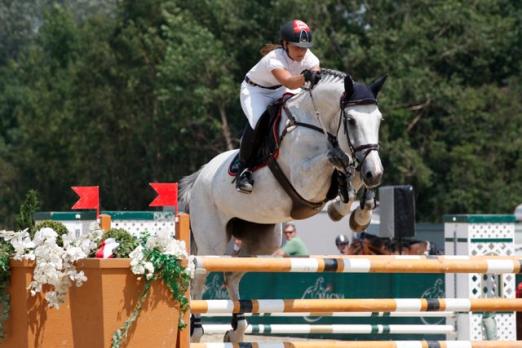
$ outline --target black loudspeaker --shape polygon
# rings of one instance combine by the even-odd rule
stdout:
[[[379,198],[380,204],[379,208],[380,214],[380,225],[379,236],[398,239],[411,237],[415,237],[415,207],[413,186],[409,185],[400,185],[398,186],[384,186],[379,188]]]

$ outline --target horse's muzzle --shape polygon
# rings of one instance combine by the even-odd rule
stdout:
[[[383,167],[379,155],[377,151],[372,151],[365,159],[361,167],[360,175],[364,183],[367,188],[374,188],[380,185],[382,180],[383,172]]]

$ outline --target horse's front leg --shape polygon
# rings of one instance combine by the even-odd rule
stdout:
[[[375,194],[373,190],[365,189],[363,193],[362,197],[360,201],[360,206],[355,209],[350,216],[350,228],[355,232],[360,232],[365,231],[370,224],[373,210],[376,206],[375,199]]]
[[[338,195],[334,200],[328,202],[327,207],[327,211],[328,215],[332,221],[338,221],[350,213],[352,204],[355,200],[354,198],[345,203]]]
[[[334,221],[338,221],[350,213],[352,204],[356,199],[355,193],[361,188],[362,184],[359,173],[357,171],[354,176],[350,179],[352,180],[351,187],[353,187],[353,193],[348,195],[348,202],[344,202],[339,196],[334,199],[328,203],[327,207],[327,211],[330,219]]]
[[[226,342],[238,343],[243,341],[244,335],[248,325],[248,323],[243,313],[234,313],[232,317],[231,326],[232,324],[232,330],[227,331],[225,335],[224,340]],[[240,298],[239,293],[239,284],[241,279],[244,274],[243,272],[228,272],[224,274],[224,282],[230,298],[233,301],[239,301]]]

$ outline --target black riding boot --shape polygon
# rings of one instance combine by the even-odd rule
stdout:
[[[248,194],[252,192],[253,188],[254,182],[250,168],[253,164],[256,149],[259,147],[261,136],[259,121],[255,129],[252,129],[248,123],[245,128],[241,140],[239,157],[240,173],[236,179],[236,190],[240,192]]]
[[[249,168],[250,161],[253,156],[254,148],[254,130],[247,124],[243,132],[240,145],[239,160],[239,173],[236,179],[236,190],[240,192],[248,194],[252,192],[254,182],[252,177],[252,173]]]

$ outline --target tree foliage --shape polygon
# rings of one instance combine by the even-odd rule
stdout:
[[[369,81],[386,72],[389,76],[379,103],[385,118],[381,131],[381,154],[385,167],[385,184],[411,184],[415,187],[419,220],[439,220],[444,213],[511,213],[522,197],[522,75],[522,4],[515,0],[479,0],[471,3],[458,1],[336,0],[242,1],[121,0],[18,1],[0,0],[0,225],[13,225],[17,210],[31,188],[39,192],[43,210],[69,209],[74,200],[69,185],[100,185],[103,209],[145,209],[153,194],[146,186],[150,181],[175,181],[197,169],[220,151],[235,147],[245,121],[238,100],[239,85],[248,69],[260,59],[259,50],[264,43],[278,41],[278,26],[292,18],[303,18],[314,30],[314,52],[320,57],[322,66],[349,72],[357,80]]]

